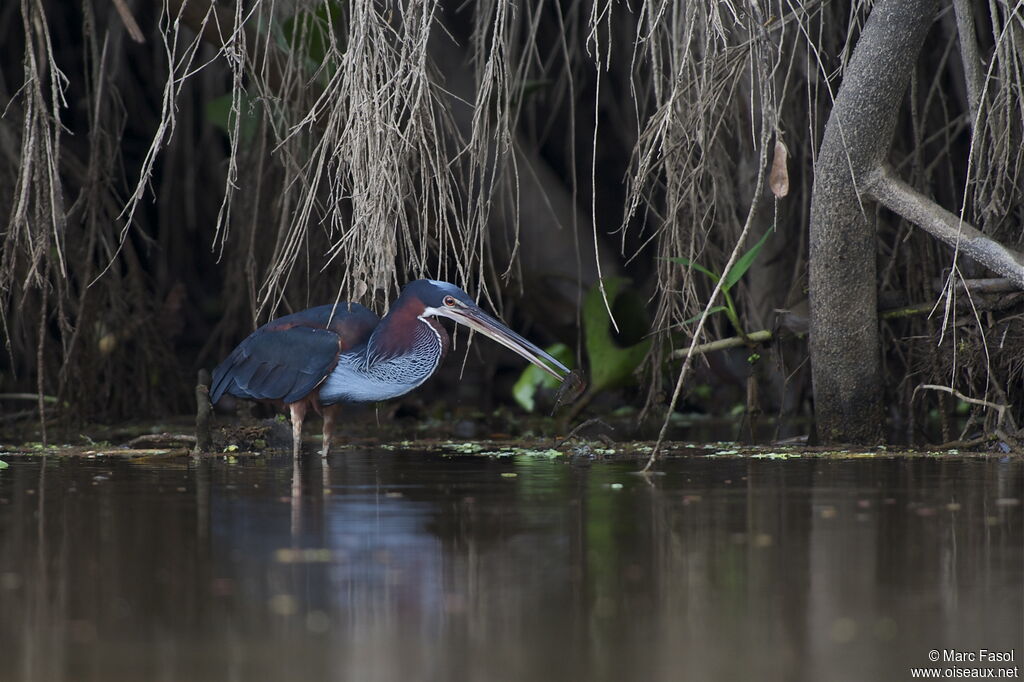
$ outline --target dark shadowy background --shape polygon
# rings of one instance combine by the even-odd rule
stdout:
[[[441,3],[169,1],[82,2],[38,1],[0,6],[0,302],[5,350],[0,357],[0,392],[54,395],[61,419],[141,417],[191,411],[195,371],[213,366],[248,332],[274,315],[334,300],[359,300],[382,313],[402,282],[423,275],[455,281],[540,345],[565,341],[587,365],[582,301],[601,276],[629,278],[616,312],[619,346],[654,341],[635,377],[592,407],[662,405],[680,367],[667,354],[689,343],[690,319],[701,311],[713,285],[711,279],[668,258],[684,257],[720,273],[755,202],[750,244],[774,229],[750,270],[732,292],[743,331],[774,330],[777,338],[752,365],[748,348],[709,354],[688,386],[686,409],[722,414],[738,405],[788,417],[810,410],[805,328],[807,228],[814,156],[843,68],[868,10],[864,2],[781,3]],[[1021,246],[1024,21],[1004,2],[973,8],[978,49],[990,65],[986,116],[972,138],[956,22],[947,7],[931,29],[898,125],[891,160],[907,182],[1009,246]],[[1021,404],[1021,293],[988,294],[927,315],[953,262],[951,250],[884,210],[868,207],[877,226],[880,310],[920,307],[920,311],[882,319],[886,392],[893,434],[912,440],[927,418],[938,418],[943,439],[955,438],[956,400],[945,394],[912,392],[921,383],[954,383],[963,392]],[[521,364],[490,344],[474,343],[464,369],[460,351],[414,401],[438,396],[487,408],[507,401]],[[776,140],[788,148],[788,196],[754,195],[759,164],[771,160]],[[720,313],[705,330],[710,341],[740,332]],[[30,411],[34,403],[9,399],[0,403],[5,414]],[[965,278],[989,274],[960,259]]]

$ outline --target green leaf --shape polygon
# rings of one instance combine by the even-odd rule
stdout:
[[[650,348],[651,340],[646,338],[647,328],[638,337],[645,339],[629,347],[621,347],[616,340],[600,286],[596,284],[588,293],[584,303],[583,316],[585,339],[590,371],[590,389],[596,391],[626,384],[631,380],[633,371],[640,365]],[[618,298],[628,292],[626,288],[630,281],[625,278],[616,277],[604,279],[605,292],[613,308],[621,308]],[[634,296],[634,305],[637,314],[628,317],[647,319],[642,304],[643,299]]]
[[[728,310],[726,306],[719,305],[711,308],[708,312],[709,318],[712,314]],[[684,321],[682,325],[687,325],[692,323],[700,319],[701,315],[699,314]]]
[[[206,102],[205,108],[205,116],[208,122],[223,130],[226,134],[232,135],[234,127],[234,113],[232,109],[232,96],[230,92]],[[239,124],[239,134],[242,142],[248,143],[254,138],[257,131],[257,118],[253,115],[251,105],[254,101],[242,92],[239,103],[241,118]]]
[[[533,412],[536,406],[535,399],[537,391],[542,388],[554,389],[561,385],[559,381],[533,364],[526,367],[513,387],[513,396],[517,403],[528,412]],[[572,370],[574,364],[573,351],[565,344],[557,343],[544,350]]]
[[[0,470],[4,469],[9,467],[9,465],[6,461],[0,460]]]
[[[719,279],[719,275],[711,271],[703,266],[684,257],[673,257],[668,259],[669,261],[681,264],[685,266],[690,267],[706,275],[714,281],[717,282]]]
[[[761,248],[772,232],[768,231],[763,235],[761,239],[735,262],[733,266],[725,276],[722,288],[727,291],[738,282],[751,266],[759,253]]]
[[[707,384],[699,384],[693,388],[693,395],[699,399],[704,401],[708,401],[713,397],[714,392],[711,386]]]
[[[316,68],[323,63],[331,44],[331,30],[337,32],[335,36],[339,48],[344,52],[345,47],[342,43],[344,36],[340,31],[343,14],[341,3],[329,0],[318,5],[311,11],[307,9],[301,10],[283,22],[284,36],[289,48],[294,52],[304,55],[309,61],[311,67]]]

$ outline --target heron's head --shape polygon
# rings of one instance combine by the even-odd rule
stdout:
[[[413,297],[419,300],[424,307],[421,317],[441,317],[450,319],[480,333],[513,351],[560,381],[571,372],[564,365],[547,353],[510,329],[495,318],[483,311],[469,295],[457,286],[441,281],[424,279],[411,282],[402,290],[401,298]]]

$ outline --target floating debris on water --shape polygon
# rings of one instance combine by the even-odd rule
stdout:
[[[450,441],[444,444],[446,448],[462,454],[476,454],[483,451],[485,447],[478,443],[470,442],[456,442]]]
[[[794,453],[776,452],[768,452],[766,453],[757,453],[750,455],[750,458],[755,459],[765,459],[780,460],[800,458],[802,456]]]

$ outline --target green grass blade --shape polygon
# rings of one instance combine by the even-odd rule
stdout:
[[[711,271],[703,266],[684,257],[672,257],[667,260],[692,268],[706,275],[716,282],[719,280],[719,275]]]
[[[727,307],[719,305],[711,308],[708,312],[709,317],[713,314],[727,310]],[[692,323],[700,319],[701,315],[699,314],[686,320],[681,324],[687,325]]]
[[[751,266],[756,258],[761,248],[772,232],[768,231],[754,246],[740,257],[725,276],[723,285],[723,289],[728,290],[738,282]]]

